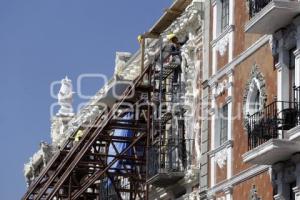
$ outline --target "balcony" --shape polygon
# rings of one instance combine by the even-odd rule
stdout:
[[[186,172],[188,168],[191,164],[191,153],[190,151],[192,146],[192,140],[178,139],[168,139],[165,145],[160,145],[152,146],[149,151],[149,157],[148,176],[149,178],[147,182],[157,187],[167,187],[174,184],[184,177]]]
[[[249,0],[249,12],[250,20],[246,23],[245,27],[245,31],[248,33],[270,34],[274,33],[281,28],[286,26],[291,23],[294,17],[300,14],[300,2],[296,1],[288,0]]]
[[[297,152],[300,152],[300,145],[298,142],[289,140],[289,131],[295,129],[299,123],[299,114],[300,112],[299,101],[289,102],[279,101],[275,101],[267,106],[262,110],[248,117],[248,125],[247,129],[248,133],[248,152],[243,155],[244,162],[248,163],[266,165],[271,165],[277,162],[288,159],[291,155]],[[297,91],[295,88],[295,92]]]

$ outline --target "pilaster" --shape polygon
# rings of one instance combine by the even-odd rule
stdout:
[[[297,32],[296,37],[297,43],[296,41],[297,45],[296,48],[297,48],[294,53],[295,55],[295,84],[296,86],[300,86],[300,16],[296,17],[298,18],[295,18],[293,22],[296,27]]]
[[[279,49],[278,47],[279,54],[278,63],[276,64],[277,72],[277,85],[278,83],[277,90],[277,100],[280,101],[289,101],[289,91],[290,90],[286,89],[287,85],[289,82],[289,67],[288,69],[289,61],[289,53],[287,49],[285,48],[284,44],[284,40],[282,31],[280,31],[276,33],[276,37],[278,38],[279,44]]]

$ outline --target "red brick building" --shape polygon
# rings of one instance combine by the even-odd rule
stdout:
[[[299,59],[300,37],[299,18],[295,17],[300,13],[300,5],[299,1],[267,0],[249,0],[213,0],[206,3],[206,34],[207,41],[204,52],[204,56],[209,59],[204,63],[203,92],[202,100],[209,104],[203,107],[203,111],[209,118],[202,123],[202,135],[201,146],[202,154],[200,184],[202,199],[217,199],[299,199],[300,174],[299,167],[299,153],[300,148],[299,137],[299,92],[300,66]]]

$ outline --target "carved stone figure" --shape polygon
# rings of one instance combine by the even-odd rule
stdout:
[[[59,146],[60,141],[61,137],[63,134],[64,129],[64,125],[62,119],[63,118],[54,118],[52,122],[51,131],[52,144],[55,146]]]
[[[57,115],[59,116],[63,116],[70,117],[74,116],[72,104],[73,96],[74,91],[73,93],[72,81],[66,77],[65,78],[61,80],[61,87],[58,94],[58,103],[61,107]]]
[[[119,77],[125,66],[127,62],[131,57],[132,54],[128,52],[116,52],[115,65],[115,70],[114,74],[116,78],[121,78]]]
[[[45,167],[53,155],[54,152],[52,146],[48,144],[45,142],[41,142],[40,144],[40,148],[30,159],[28,163],[24,164],[24,174],[26,181],[28,187],[36,177],[38,176],[41,168]]]

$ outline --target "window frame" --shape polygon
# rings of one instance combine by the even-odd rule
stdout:
[[[229,0],[220,0],[221,2],[221,28],[220,26],[221,33],[224,31],[229,24],[229,2],[230,4]]]
[[[219,132],[218,130],[219,138],[219,146],[220,146],[225,143],[228,139],[228,104],[224,104],[221,108],[220,110],[219,117],[220,118],[219,125]]]

